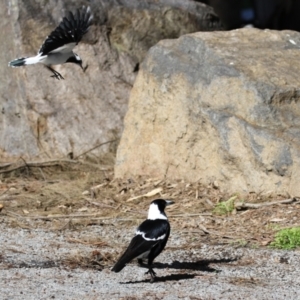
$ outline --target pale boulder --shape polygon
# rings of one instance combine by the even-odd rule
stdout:
[[[183,36],[178,39],[162,41],[151,49],[141,67],[130,96],[129,107],[125,120],[125,127],[117,153],[115,172],[116,177],[125,177],[143,175],[209,183],[217,181],[220,187],[231,192],[260,192],[264,191],[287,192],[293,195],[300,195],[299,175],[300,169],[300,34],[295,32],[262,31],[254,29],[242,29],[228,32],[196,33]]]

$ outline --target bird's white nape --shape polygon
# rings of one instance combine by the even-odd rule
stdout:
[[[162,219],[167,220],[167,218],[165,214],[159,210],[159,208],[157,204],[153,203],[152,203],[149,208],[148,215],[147,219],[154,220],[158,219]]]

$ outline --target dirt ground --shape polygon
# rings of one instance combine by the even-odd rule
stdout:
[[[259,194],[251,193],[245,196],[228,194],[220,189],[216,181],[205,187],[198,182],[193,183],[146,178],[113,179],[112,163],[102,164],[84,161],[61,160],[38,163],[19,162],[0,166],[1,181],[0,186],[0,281],[5,283],[1,289],[5,299],[83,299],[104,299],[108,296],[112,299],[266,299],[300,299],[300,254],[298,250],[291,251],[273,250],[269,245],[278,229],[299,226],[300,214],[300,200],[289,195],[277,195],[270,191]],[[173,199],[176,203],[166,210],[172,229],[169,242],[165,250],[156,260],[158,280],[151,285],[144,269],[132,263],[119,274],[110,272],[110,268],[133,236],[135,228],[146,216],[149,204],[155,198]],[[217,204],[228,199],[234,200],[235,208],[232,212],[218,214],[215,208]]]

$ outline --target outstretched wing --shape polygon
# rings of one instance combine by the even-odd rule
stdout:
[[[90,7],[84,7],[83,5],[82,9],[78,9],[75,14],[69,12],[67,17],[64,17],[63,19],[56,29],[47,37],[37,54],[46,55],[51,52],[53,53],[58,52],[69,52],[79,43],[83,36],[88,30],[90,26],[92,21],[92,17]]]
[[[170,227],[167,220],[146,220],[137,229],[135,237],[132,239],[127,249],[124,253],[119,259],[112,269],[112,271],[117,272],[121,271],[125,266],[128,263],[133,259],[150,250],[156,245],[163,242],[165,246],[165,240],[168,236],[170,231]]]

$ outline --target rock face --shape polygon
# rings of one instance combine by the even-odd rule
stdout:
[[[65,11],[77,9],[82,4],[74,0],[55,0],[46,1],[26,0],[14,1],[0,1],[0,21],[2,29],[0,33],[0,59],[2,68],[0,70],[0,102],[1,106],[0,123],[0,160],[4,162],[21,156],[26,159],[63,157],[70,153],[77,156],[104,142],[119,137],[123,127],[123,118],[127,109],[129,94],[136,76],[139,64],[145,56],[147,50],[162,38],[177,37],[181,34],[201,30],[201,16],[207,20],[212,13],[212,8],[193,2],[195,14],[189,12],[190,7],[186,7],[186,11],[179,17],[180,1],[143,1],[143,6],[139,4],[140,0],[124,1],[103,0],[90,4],[94,15],[94,22],[89,32],[74,50],[83,60],[84,66],[89,66],[84,74],[76,65],[68,64],[56,67],[66,80],[58,81],[50,77],[51,73],[41,65],[29,66],[16,69],[7,67],[8,62],[14,58],[35,55],[47,35],[57,26]],[[136,34],[141,32],[144,39],[138,42],[131,40],[133,29]],[[98,154],[104,148],[97,148],[92,154]],[[160,35],[162,26],[169,29]],[[110,150],[108,145],[103,151]],[[139,21],[144,17],[144,22]],[[170,8],[164,8],[167,4]]]
[[[300,89],[300,34],[290,31],[261,31],[254,29],[242,29],[228,32],[197,33],[183,36],[176,40],[166,40],[159,43],[150,50],[142,66],[130,95],[129,107],[125,120],[125,129],[118,149],[115,170],[116,177],[148,174],[156,177],[182,178],[192,182],[198,180],[207,183],[217,180],[220,186],[232,192],[259,192],[266,191],[287,192],[293,195],[300,195]]]

